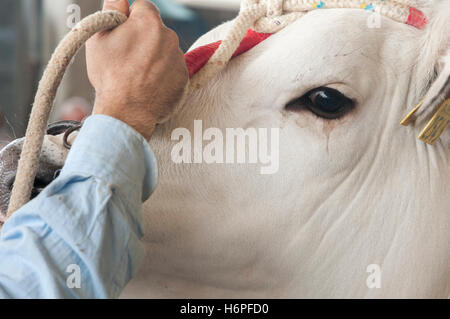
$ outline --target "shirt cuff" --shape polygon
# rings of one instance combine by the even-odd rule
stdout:
[[[95,177],[115,186],[120,190],[125,192],[125,196],[136,196],[139,192],[142,202],[147,200],[156,187],[158,178],[156,158],[149,145],[142,135],[120,120],[104,115],[93,115],[86,119],[70,151],[60,176],[76,173]]]

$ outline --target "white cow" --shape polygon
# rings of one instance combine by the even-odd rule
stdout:
[[[171,120],[157,129],[150,143],[159,161],[159,187],[144,207],[144,222],[147,256],[138,276],[128,285],[123,297],[175,298],[222,297],[258,298],[263,297],[311,298],[322,297],[450,297],[450,130],[445,133],[434,147],[417,140],[417,135],[430,118],[422,115],[410,128],[398,124],[410,108],[421,100],[436,77],[448,76],[445,65],[450,65],[450,1],[422,1],[418,7],[428,15],[430,22],[424,31],[382,17],[380,28],[367,28],[368,13],[355,9],[330,9],[313,11],[233,61],[216,79],[188,99],[180,112]],[[172,147],[178,142],[170,139],[175,128],[193,129],[194,120],[203,120],[203,128],[280,128],[280,162],[277,174],[262,175],[257,164],[175,164],[171,158]],[[62,161],[59,137],[47,137],[45,162],[57,164]],[[16,142],[2,152],[3,176],[14,173],[12,157],[16,160],[20,142]],[[201,38],[195,46],[223,39],[229,24],[224,24]],[[344,104],[338,113],[325,110],[317,102],[317,95],[333,97],[327,102]],[[0,188],[0,196],[10,196],[5,188]],[[448,97],[450,92],[440,92]]]

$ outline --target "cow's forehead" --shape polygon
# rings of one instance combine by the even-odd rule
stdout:
[[[380,28],[367,28],[367,20],[369,15],[361,14],[360,10],[340,9],[331,9],[311,12],[291,25],[258,45],[240,58],[231,62],[228,74],[236,74],[242,80],[248,83],[257,78],[259,83],[263,84],[266,80],[277,79],[276,83],[269,84],[274,90],[278,84],[285,89],[294,88],[300,92],[330,83],[346,81],[361,89],[361,94],[368,95],[377,84],[370,82],[378,80],[378,75],[395,74],[410,69],[416,58],[418,41],[414,41],[417,32],[414,28],[397,23],[389,19],[382,19]],[[245,65],[246,72],[233,72],[234,66],[241,68]]]
[[[365,50],[367,54],[374,54],[381,55],[378,60],[392,56],[398,57],[400,53],[409,51],[417,42],[421,33],[409,26],[397,23],[382,16],[378,24],[372,25],[370,20],[374,17],[355,9],[331,9],[311,12],[256,47],[254,51],[273,51],[280,55],[280,60],[289,55],[296,54],[296,52],[310,52],[315,55],[322,53],[318,57],[330,54],[345,55],[346,50],[352,49],[357,50]],[[311,57],[311,62],[318,60]]]

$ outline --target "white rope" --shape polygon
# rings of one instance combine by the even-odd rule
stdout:
[[[120,13],[112,11],[104,11],[93,14],[82,20],[62,41],[53,55],[40,82],[33,106],[19,163],[16,177],[8,210],[8,219],[11,214],[29,201],[39,164],[40,154],[50,111],[60,82],[68,65],[80,47],[93,35],[99,31],[115,27],[126,21],[127,17]],[[262,33],[276,33],[310,11],[323,8],[363,8],[370,4],[380,9],[380,13],[398,22],[406,22],[412,2],[408,0],[383,1],[379,0],[325,0],[321,1],[309,0],[242,0],[241,10],[238,16],[234,21],[230,30],[217,50],[203,68],[194,75],[186,89],[184,98],[195,90],[202,87],[224,69],[246,34],[250,28]]]

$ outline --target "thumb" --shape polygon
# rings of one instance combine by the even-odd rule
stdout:
[[[103,10],[114,10],[122,13],[126,15],[127,16],[129,16],[129,5],[128,0],[104,0]]]

